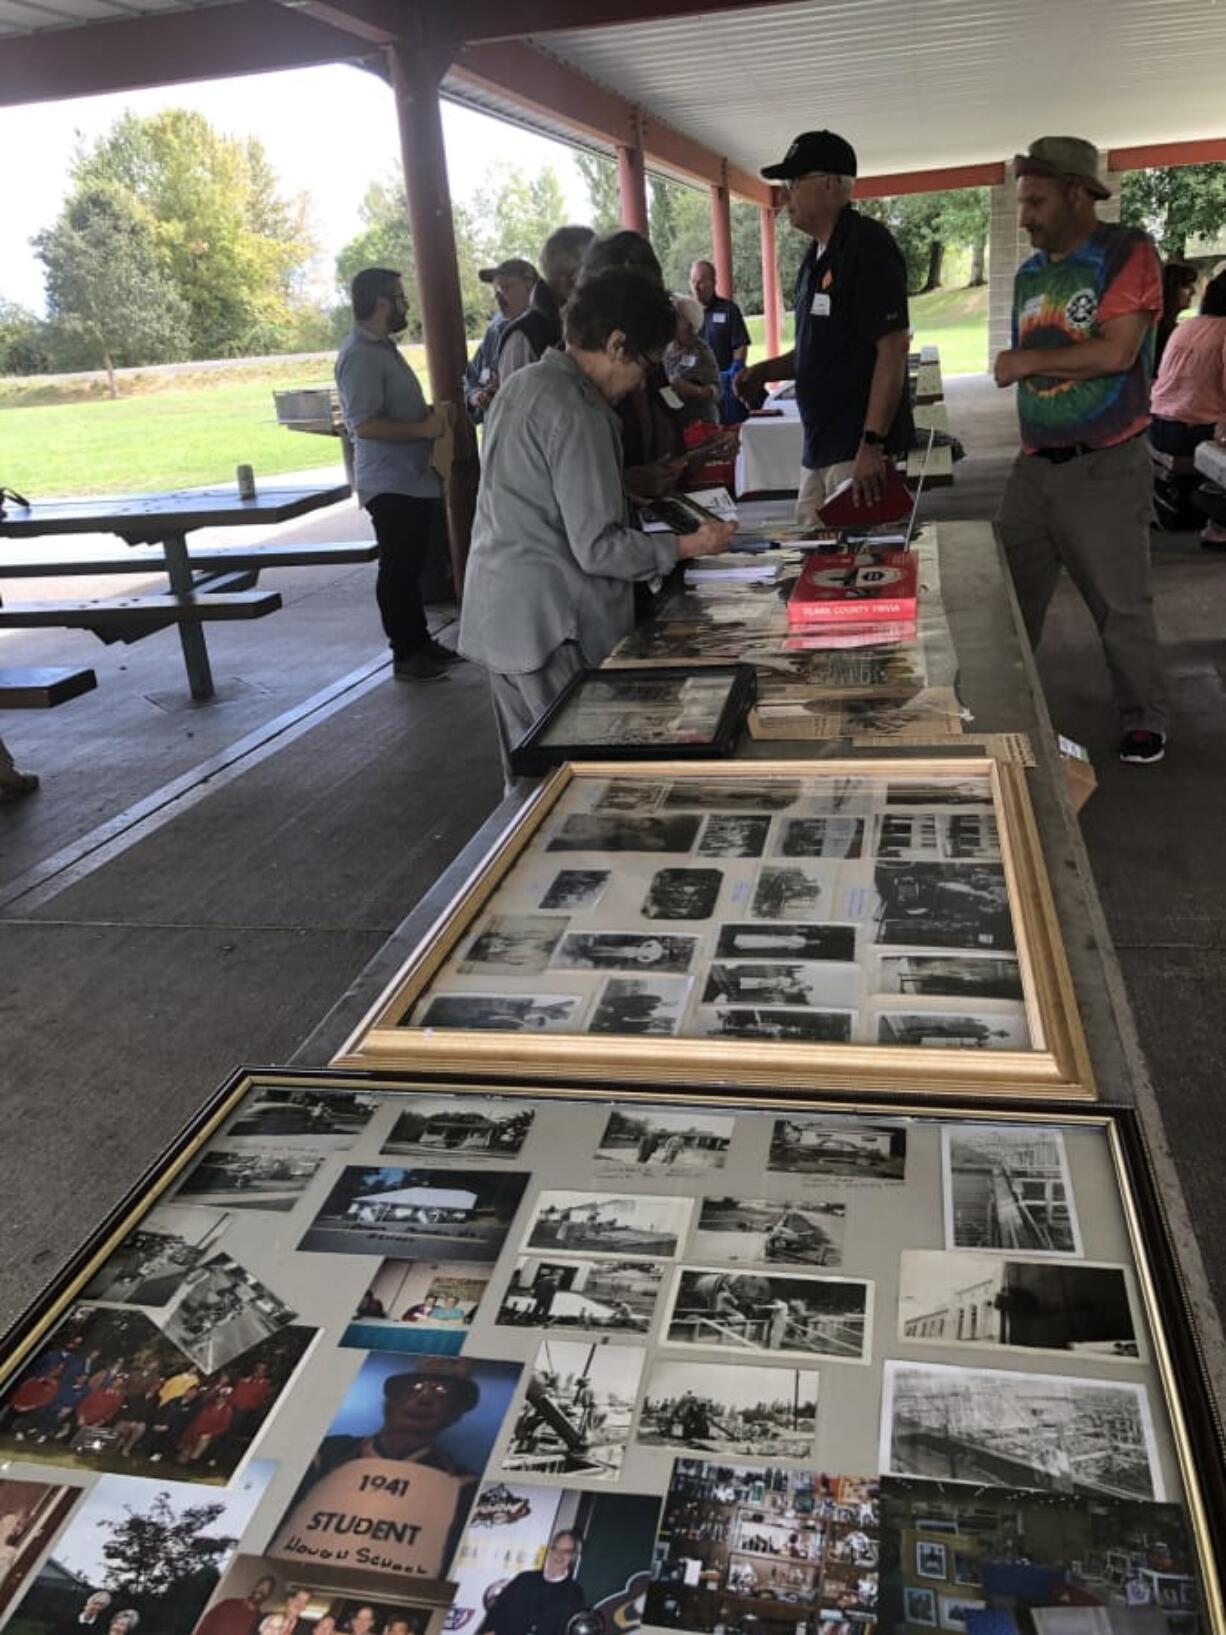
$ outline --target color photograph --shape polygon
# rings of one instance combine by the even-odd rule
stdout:
[[[640,1347],[543,1340],[532,1365],[523,1400],[502,1459],[503,1470],[542,1475],[584,1475],[590,1482],[619,1480],[646,1353]]]
[[[336,1561],[336,1551],[351,1540],[365,1538],[375,1547],[381,1569],[417,1583],[445,1578],[484,1468],[519,1379],[518,1363],[451,1356],[421,1355],[415,1358],[377,1351],[368,1355],[318,1447],[266,1553],[303,1571]]]
[[[654,1036],[673,1036],[677,1034],[692,985],[691,980],[645,977],[609,977],[596,1002],[588,1028],[591,1033]]]
[[[263,1557],[238,1554],[191,1635],[339,1635],[423,1635],[430,1618],[429,1608],[410,1604],[411,1586],[405,1585],[399,1598],[388,1575],[364,1568],[338,1573],[334,1564],[328,1573]]]
[[[868,1181],[901,1182],[905,1179],[907,1132],[904,1125],[859,1123],[849,1120],[804,1116],[774,1120],[767,1167],[772,1171],[837,1181]]]
[[[561,1253],[614,1255],[619,1257],[674,1258],[689,1223],[692,1202],[690,1198],[619,1194],[615,1192],[586,1192],[545,1190],[538,1196],[524,1241],[524,1249],[541,1249]]]
[[[801,1266],[836,1267],[842,1263],[846,1212],[846,1203],[707,1197],[700,1200],[699,1216],[691,1250],[693,1256],[725,1264],[792,1264]]]
[[[650,1369],[635,1440],[647,1446],[667,1446],[718,1454],[804,1459],[811,1456],[816,1427],[818,1374],[791,1369],[687,1362],[658,1361]]]
[[[734,1349],[740,1353],[820,1357],[865,1364],[870,1357],[872,1285],[858,1280],[684,1266],[676,1269],[663,1324],[663,1338],[669,1346]]]
[[[644,1333],[649,1329],[664,1270],[660,1263],[646,1260],[590,1259],[528,1255],[518,1260],[495,1321],[501,1326],[605,1332]]]
[[[341,1339],[342,1346],[373,1350],[458,1352],[478,1310],[490,1278],[490,1268],[479,1264],[414,1261],[387,1259],[380,1266],[356,1303],[352,1321]]]
[[[1064,1137],[1060,1130],[1036,1125],[1019,1126],[968,1124],[941,1127],[946,1248],[951,1249],[1016,1250],[1027,1254],[1080,1257],[1083,1248],[1069,1177]]]
[[[528,1174],[511,1171],[353,1166],[344,1168],[300,1244],[299,1250],[411,1259],[493,1262],[497,1257],[527,1185]]]
[[[465,1158],[502,1158],[519,1153],[533,1126],[535,1107],[518,1102],[511,1106],[501,1100],[464,1097],[431,1097],[414,1095],[382,1144],[382,1152],[400,1156],[428,1157],[455,1152]]]
[[[880,1459],[882,1471],[979,1483],[1005,1483],[1091,1497],[1162,1499],[1164,1494],[1147,1394],[1139,1385],[1066,1376],[887,1361],[884,1375]]]
[[[699,1111],[688,1113],[672,1113],[649,1108],[639,1111],[611,1111],[593,1159],[600,1166],[616,1164],[648,1172],[677,1175],[698,1174],[724,1168],[736,1120]]]
[[[35,1563],[82,1495],[82,1488],[36,1481],[0,1479],[0,1616],[4,1613],[25,1587]]]

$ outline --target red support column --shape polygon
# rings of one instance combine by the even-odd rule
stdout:
[[[773,207],[760,207],[760,226],[762,281],[765,322],[765,345],[768,358],[778,356],[781,351],[781,303],[776,246],[776,219]]]
[[[711,185],[711,212],[713,259],[715,268],[717,292],[728,299],[735,294],[732,245],[730,197],[727,185]]]
[[[395,98],[431,394],[434,400],[456,404],[454,457],[446,488],[449,543],[457,597],[461,596],[480,472],[474,431],[462,407],[462,380],[467,361],[467,346],[438,91],[446,63],[425,52],[397,45],[386,48],[391,81]]]
[[[649,237],[649,219],[647,186],[641,121],[636,114],[633,124],[633,138],[631,143],[618,145],[618,177],[622,226]]]

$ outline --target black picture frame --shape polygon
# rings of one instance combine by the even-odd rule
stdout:
[[[512,771],[518,776],[541,776],[567,761],[665,761],[725,759],[732,755],[756,696],[756,671],[751,664],[616,667],[612,669],[584,670],[574,677],[511,752]],[[647,683],[681,683],[697,677],[707,681],[726,677],[728,692],[712,735],[697,741],[646,742],[641,739],[625,743],[590,742],[544,743],[545,737],[594,683],[616,687]]]

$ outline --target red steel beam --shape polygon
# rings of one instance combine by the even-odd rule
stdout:
[[[762,9],[766,6],[786,4],[793,0],[584,0],[577,6],[574,0],[499,0],[448,0],[447,4],[438,3],[423,17],[426,41],[437,45],[514,40],[560,30],[605,28],[693,16]]]
[[[998,184],[1005,180],[1005,165],[1003,161],[946,167],[922,171],[886,174],[857,178],[853,197],[862,198],[892,197],[901,195]]]
[[[1115,172],[1226,161],[1226,137],[1221,137],[1111,149],[1108,154],[1108,171]]]

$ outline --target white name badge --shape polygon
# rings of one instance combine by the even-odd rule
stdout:
[[[662,400],[670,409],[677,410],[683,408],[683,401],[670,385],[659,389],[659,395]]]
[[[371,1568],[423,1578],[440,1578],[446,1566],[443,1555],[449,1528],[464,1479],[409,1462],[361,1457],[347,1462],[319,1480],[293,1509],[269,1549],[269,1555],[317,1563],[334,1563],[350,1568]]]
[[[714,313],[710,314],[710,318],[713,323],[725,323],[727,320],[727,312],[719,311]]]
[[[698,362],[697,354],[690,353],[683,356],[680,361],[683,368],[694,368]]]
[[[811,315],[821,317],[830,316],[831,308],[831,299],[828,293],[820,292],[813,295],[810,309]]]

